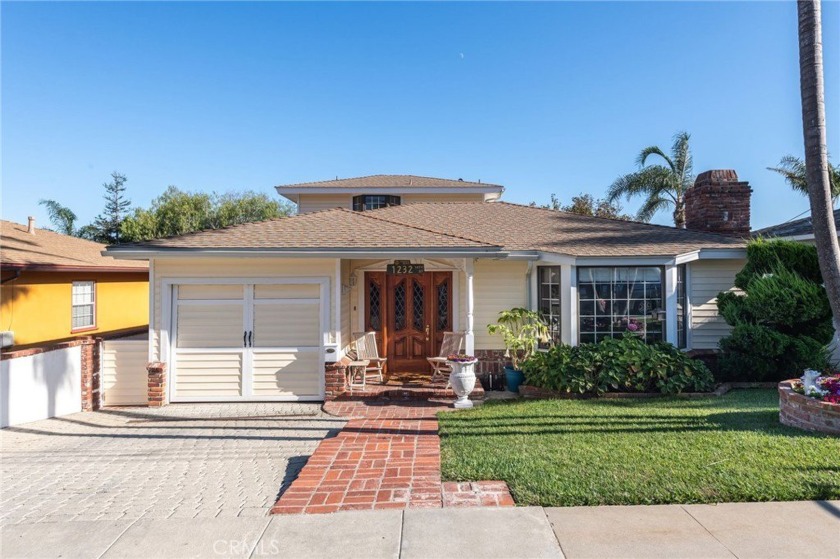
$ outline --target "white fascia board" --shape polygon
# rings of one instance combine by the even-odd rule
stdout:
[[[373,187],[348,188],[334,187],[287,187],[277,186],[276,189],[279,194],[288,198],[290,195],[311,194],[345,194],[350,196],[369,194],[390,194],[394,195],[413,194],[453,194],[466,193],[501,194],[504,189],[496,186],[472,186],[450,187],[385,187],[381,186]]]
[[[503,258],[508,254],[498,249],[435,249],[416,248],[418,249],[384,249],[380,250],[360,249],[326,249],[322,250],[268,249],[182,249],[160,250],[120,250],[106,251],[106,255],[116,258],[134,260],[142,260],[176,258],[246,257],[251,258],[274,258],[278,257],[297,258],[349,258],[368,259],[372,258],[389,259],[405,257],[410,258],[426,257],[431,258],[461,258],[466,257]]]
[[[665,266],[674,264],[674,256],[650,256],[642,257],[622,256],[620,257],[578,257],[575,262],[577,266]]]

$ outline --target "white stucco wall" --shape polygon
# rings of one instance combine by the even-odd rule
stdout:
[[[81,411],[81,346],[74,346],[29,356],[0,361],[0,428],[73,413]]]

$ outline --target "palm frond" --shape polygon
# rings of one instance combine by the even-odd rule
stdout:
[[[653,218],[656,213],[669,207],[673,202],[665,198],[657,196],[652,196],[646,200],[636,214],[636,220],[644,222],[648,222]]]
[[[694,181],[693,170],[693,159],[690,148],[690,133],[683,131],[675,134],[672,149],[672,155],[675,165],[675,172],[679,177],[679,185],[682,192],[690,188]]]
[[[637,164],[640,168],[645,166],[648,158],[652,155],[659,155],[673,171],[675,169],[673,160],[667,155],[657,146],[649,146],[641,151],[637,159]]]
[[[58,232],[67,235],[75,235],[75,223],[77,216],[73,211],[54,200],[47,200],[43,199],[39,201],[39,205],[44,206],[46,209],[51,223],[57,228]]]

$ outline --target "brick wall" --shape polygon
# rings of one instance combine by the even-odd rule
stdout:
[[[825,402],[794,392],[791,387],[793,379],[779,383],[778,388],[780,400],[780,423],[806,430],[836,435],[840,435],[840,405]]]
[[[330,363],[325,363],[325,401],[334,400],[346,391],[346,366],[345,361],[350,361],[345,358],[342,362]]]
[[[166,363],[160,362],[151,362],[147,364],[148,378],[148,407],[160,407],[168,404],[166,387],[167,379],[167,367]]]
[[[739,181],[737,174],[734,170],[709,170],[698,175],[692,188],[687,190],[685,197],[686,229],[713,232],[742,237],[747,237],[750,233],[750,197],[752,191],[747,181]]]
[[[477,375],[480,376],[487,374],[498,374],[503,372],[505,365],[509,362],[505,355],[505,350],[500,349],[498,350],[475,350],[475,355],[479,360],[475,370]]]
[[[99,410],[101,406],[100,373],[102,338],[92,338],[82,340],[81,347],[81,389],[82,411],[92,411]]]

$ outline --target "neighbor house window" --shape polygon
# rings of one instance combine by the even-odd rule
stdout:
[[[538,311],[547,324],[549,329],[550,336],[555,343],[561,343],[561,303],[560,272],[561,268],[558,266],[547,266],[543,267],[538,267]]]
[[[373,210],[386,207],[400,205],[400,196],[384,195],[360,195],[353,197],[353,209],[356,211],[360,211]]]
[[[664,310],[663,267],[578,267],[579,325],[579,343],[594,343],[610,337],[620,337],[629,332],[639,335],[647,342],[664,341]]]
[[[95,282],[91,281],[78,281],[72,283],[72,317],[71,328],[74,330],[95,327]]]
[[[687,310],[686,287],[686,265],[682,264],[677,266],[677,333],[677,347],[683,349],[687,347]]]

